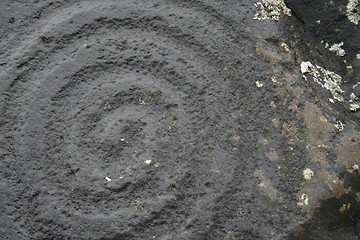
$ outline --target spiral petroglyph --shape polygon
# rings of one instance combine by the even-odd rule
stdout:
[[[352,174],[358,162],[346,156],[355,150],[356,124],[339,113],[342,102],[332,106],[327,99],[332,96],[312,81],[302,81],[300,60],[308,59],[315,63],[311,55],[304,57],[297,46],[297,34],[287,35],[285,19],[295,21],[284,1],[263,1],[264,6],[254,5],[255,1],[181,0],[140,1],[134,0],[112,1],[47,0],[43,1],[19,1],[0,4],[0,9],[7,9],[0,20],[7,24],[1,25],[0,96],[0,157],[3,202],[1,235],[13,239],[268,239],[285,239],[307,220],[322,201],[354,193],[342,186],[343,178],[333,173],[334,169],[343,168]],[[342,97],[350,96],[353,104],[357,102],[355,87],[352,95],[341,88]],[[352,211],[355,204],[342,202],[342,212]],[[277,21],[259,21],[253,17],[272,18]],[[258,14],[259,7],[267,13],[267,17]],[[307,69],[304,74],[312,76]],[[334,117],[328,117],[332,110]]]

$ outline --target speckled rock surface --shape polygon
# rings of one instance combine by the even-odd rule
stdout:
[[[0,160],[0,234],[3,239],[199,239],[267,239],[358,239],[360,230],[360,179],[359,175],[360,155],[359,112],[356,108],[360,96],[358,46],[359,25],[351,22],[341,6],[348,6],[346,1],[332,5],[325,2],[268,0],[250,1],[229,0],[85,1],[76,0],[12,1],[0,2]],[[333,34],[326,21],[332,21],[340,30]]]

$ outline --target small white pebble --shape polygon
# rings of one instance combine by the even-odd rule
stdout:
[[[147,164],[151,164],[152,160],[148,159],[148,160],[143,161]]]
[[[111,178],[107,177],[104,178],[109,182],[111,181]]]

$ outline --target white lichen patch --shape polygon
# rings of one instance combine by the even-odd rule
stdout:
[[[351,166],[354,172],[355,171],[359,170],[359,165],[355,164]]]
[[[283,14],[289,16],[291,16],[291,10],[285,5],[284,0],[263,0],[260,2],[258,2],[254,4],[258,9],[259,10],[256,14],[254,18],[254,19],[259,20],[272,19],[276,21],[279,21],[281,15]]]
[[[344,128],[345,124],[340,121],[339,121],[334,125],[336,129],[340,132],[344,130]]]
[[[354,112],[360,109],[360,105],[357,103],[353,103],[355,102],[359,99],[358,98],[354,93],[351,93],[349,99],[350,106],[350,110]]]
[[[152,160],[148,159],[144,161],[145,164],[149,164],[148,165],[152,163]]]
[[[259,88],[263,87],[263,83],[262,83],[258,81],[255,82],[255,83],[258,88]]]
[[[297,204],[298,206],[302,206],[310,204],[309,203],[309,199],[307,194],[302,194],[299,199],[299,202]]]
[[[314,173],[310,168],[306,168],[303,172],[303,177],[307,180],[311,180],[311,179],[314,175]]]
[[[350,96],[349,102],[351,103],[359,99],[358,98],[354,93],[351,93]]]
[[[354,112],[355,112],[360,109],[360,105],[358,104],[350,104],[350,110]]]
[[[360,19],[360,1],[358,0],[349,0],[349,2],[347,6],[346,15],[349,21],[355,24],[356,26],[359,23]]]
[[[309,62],[302,62],[301,65],[301,71],[305,80],[308,78],[304,75],[307,74],[311,76],[312,76],[313,80],[324,88],[330,91],[333,96],[333,98],[343,103],[344,99],[341,95],[341,93],[344,93],[340,86],[342,82],[342,77],[335,73],[327,70],[317,65],[315,65],[308,61]]]
[[[281,51],[286,52],[290,52],[290,49],[288,45],[284,42],[283,42],[279,44],[279,47]]]
[[[339,43],[336,43],[330,46],[326,42],[325,47],[328,49],[332,52],[333,52],[337,55],[340,56],[344,56],[345,54],[345,50],[342,48],[344,44],[343,42]]]

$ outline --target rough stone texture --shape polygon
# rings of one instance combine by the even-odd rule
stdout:
[[[346,6],[346,1],[331,4],[323,1],[286,1],[292,16],[279,13],[279,20],[257,20],[259,6],[248,0],[211,0],[105,1],[27,0],[23,1],[1,1],[0,6],[0,87],[1,91],[0,184],[0,235],[5,239],[287,239],[358,239],[360,230],[360,179],[359,175],[360,157],[359,111],[350,111],[351,92],[360,97],[359,62],[355,54],[359,49],[359,26],[349,22],[339,6]],[[333,100],[331,91],[316,82],[313,76],[301,72],[301,63],[308,61],[341,76],[344,102]],[[330,44],[344,42],[345,55],[341,58],[324,46]],[[335,36],[329,28],[330,23],[339,24],[340,32]],[[279,3],[284,12],[283,1],[262,0],[263,6]],[[320,25],[315,23],[320,15]]]

